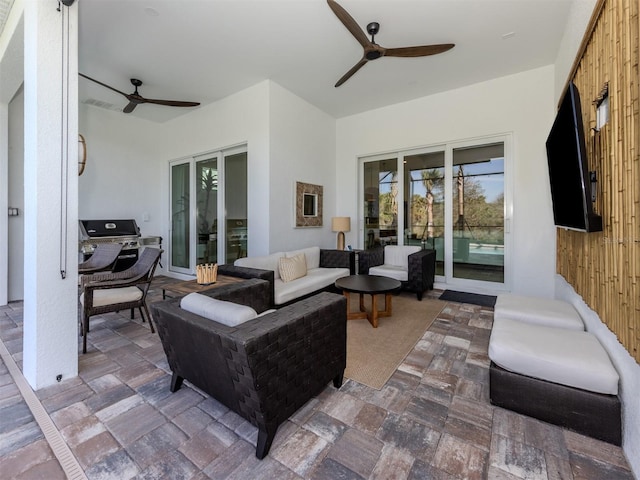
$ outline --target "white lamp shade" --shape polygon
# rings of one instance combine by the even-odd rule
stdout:
[[[350,231],[350,217],[332,217],[332,232],[346,232]]]

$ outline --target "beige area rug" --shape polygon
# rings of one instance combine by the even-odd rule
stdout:
[[[443,301],[426,298],[419,302],[414,294],[402,293],[392,298],[392,317],[379,317],[378,328],[374,329],[367,319],[347,320],[347,361],[345,377],[376,389],[381,389],[430,326],[447,303]],[[358,294],[351,294],[351,311],[357,311],[359,306]],[[371,308],[371,296],[365,294],[364,307]],[[384,297],[380,297],[378,301],[379,308],[384,307]]]

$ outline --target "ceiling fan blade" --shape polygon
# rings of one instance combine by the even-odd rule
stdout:
[[[384,52],[384,56],[405,57],[417,57],[433,55],[445,52],[453,48],[456,44],[437,44],[433,45],[419,46],[395,48],[387,48]]]
[[[364,32],[350,14],[346,10],[333,0],[326,0],[329,6],[337,17],[361,45],[364,47],[371,45],[371,43]]]
[[[154,99],[142,98],[141,96],[142,103],[148,103],[168,106],[179,107],[193,107],[201,105],[199,102],[179,101],[167,100]]]
[[[131,113],[136,107],[139,103],[137,102],[131,102],[131,101],[124,107],[123,112],[124,113]]]
[[[91,81],[111,90],[122,95],[126,97],[129,95],[108,85],[92,78],[86,75],[79,72],[78,71],[79,76],[80,76]]]
[[[369,61],[365,58],[363,58],[355,65],[349,70],[346,74],[341,77],[335,85],[336,88],[340,86],[344,83],[362,67]]]

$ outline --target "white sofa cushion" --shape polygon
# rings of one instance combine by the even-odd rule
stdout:
[[[391,245],[384,247],[384,264],[401,268],[408,271],[408,256],[421,250],[421,246],[403,246]]]
[[[291,301],[320,289],[324,288],[332,284],[339,278],[350,275],[349,268],[317,268],[307,270],[307,275],[294,281],[285,283],[280,279],[274,280],[274,304],[280,305]]]
[[[257,312],[251,307],[230,302],[216,299],[197,293],[190,293],[181,299],[180,306],[183,309],[206,318],[228,326],[236,326],[257,317]]]
[[[237,266],[268,270],[274,271],[274,278],[278,279],[280,278],[279,267],[279,259],[285,255],[284,252],[278,252],[265,256],[245,257],[234,260],[234,265]]]
[[[304,254],[306,260],[307,270],[321,267],[320,266],[320,247],[309,247],[306,248],[285,253],[285,256],[289,258],[294,257],[300,254]]]
[[[383,265],[377,266],[369,268],[369,275],[378,275],[393,278],[402,282],[406,282],[408,279],[408,269],[396,266],[390,265]]]
[[[497,297],[494,309],[494,319],[502,319],[504,318],[542,325],[575,330],[584,330],[584,324],[580,316],[573,306],[567,302],[559,300],[519,295],[508,293],[501,293]]]
[[[606,352],[595,336],[588,332],[537,325],[510,319],[498,318],[494,322],[489,345],[489,357],[497,365],[512,372],[547,381],[598,393],[616,395],[618,391],[619,376],[612,364]]]
[[[284,283],[289,282],[305,276],[307,275],[307,265],[304,253],[299,254],[290,258],[286,257],[280,257],[279,262],[279,267],[280,277]]]
[[[134,302],[140,300],[143,294],[141,290],[135,286],[126,287],[94,290],[93,295],[93,307],[123,303]],[[81,293],[80,300],[81,304],[84,305],[84,293]]]

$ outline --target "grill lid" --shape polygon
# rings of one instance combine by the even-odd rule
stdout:
[[[140,231],[134,219],[130,219],[126,220],[79,220],[80,235],[81,239],[98,238],[103,237],[132,236],[140,237]]]

